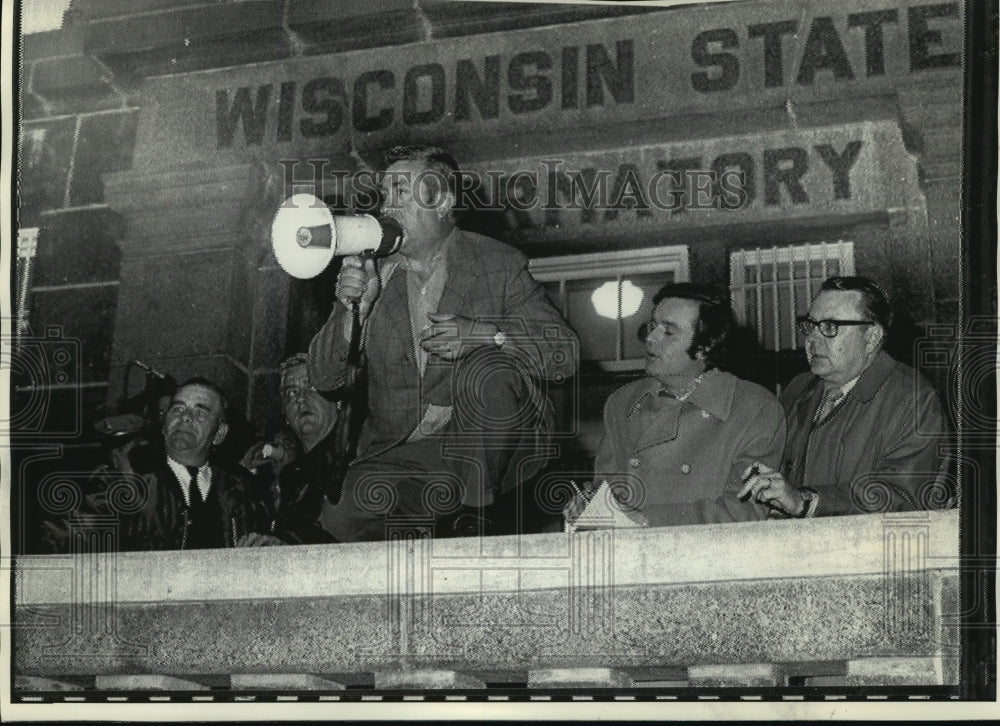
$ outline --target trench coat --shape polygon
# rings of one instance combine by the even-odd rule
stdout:
[[[685,401],[659,395],[660,383],[651,377],[636,380],[613,392],[605,404],[604,417],[605,431],[595,462],[596,480],[609,480],[622,502],[644,513],[651,526],[660,526],[758,520],[767,516],[767,508],[752,501],[739,502],[736,495],[743,486],[742,472],[756,461],[775,467],[780,463],[785,434],[784,414],[778,400],[763,387],[713,368]]]
[[[945,486],[944,475],[946,460],[940,449],[947,439],[946,424],[937,394],[918,372],[881,351],[826,420],[816,424],[812,421],[823,396],[823,381],[811,373],[800,374],[782,392],[781,401],[786,410],[788,435],[782,471],[791,486],[812,488],[820,494],[815,516],[927,509],[951,506],[957,493]]]

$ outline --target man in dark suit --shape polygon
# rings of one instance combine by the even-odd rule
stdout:
[[[891,321],[891,307],[885,294],[872,280],[862,277],[831,277],[823,283],[806,316],[798,321],[811,371],[795,378],[781,394],[787,422],[787,435],[780,472],[759,461],[744,473],[748,479],[740,495],[750,495],[783,516],[808,517],[938,508],[951,505],[951,495],[943,485],[942,434],[945,424],[937,394],[917,371],[893,359],[881,348]]]
[[[329,399],[320,394],[309,379],[306,354],[299,353],[284,361],[280,367],[280,391],[285,420],[290,429],[286,435],[290,440],[283,445],[279,436],[259,442],[249,449],[242,462],[244,467],[254,472],[258,487],[268,501],[272,517],[272,533],[288,544],[315,544],[333,542],[334,538],[317,522],[323,501],[338,503],[345,464],[338,440],[342,401]]]
[[[118,458],[117,465],[98,470],[94,476],[101,488],[74,519],[82,527],[110,519],[116,523],[116,541],[111,547],[121,551],[147,550],[201,549],[280,544],[280,540],[268,535],[268,519],[263,502],[254,496],[248,480],[209,462],[211,450],[223,441],[228,431],[226,419],[227,399],[223,391],[207,379],[194,378],[181,385],[173,396],[163,417],[162,440],[133,448]]]
[[[321,522],[340,541],[389,538],[393,526],[437,526],[437,534],[483,532],[488,523],[477,514],[500,494],[510,491],[535,473],[544,461],[552,419],[551,405],[540,386],[541,380],[560,380],[576,373],[577,338],[527,270],[527,260],[521,253],[493,239],[459,229],[455,220],[457,166],[449,154],[435,147],[416,146],[391,149],[382,181],[382,214],[398,222],[404,234],[401,250],[378,267],[373,260],[347,256],[338,277],[335,310],[309,346],[310,379],[323,391],[343,386],[346,377],[352,304],[356,304],[363,324],[368,383],[368,416],[360,435],[357,456],[346,476],[340,504],[325,506]]]

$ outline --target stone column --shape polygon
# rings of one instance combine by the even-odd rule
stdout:
[[[283,352],[285,311],[287,306],[287,280],[273,262],[269,241],[269,227],[280,191],[268,184],[270,177],[262,163],[250,163],[122,172],[105,177],[108,204],[124,216],[127,230],[123,240],[118,314],[115,328],[110,391],[113,398],[119,394],[125,364],[137,358],[181,380],[194,375],[207,376],[228,391],[239,408],[249,406],[257,368],[273,368]]]

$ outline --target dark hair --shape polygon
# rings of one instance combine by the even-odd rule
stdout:
[[[221,417],[221,422],[228,422],[230,402],[228,397],[224,390],[216,384],[204,377],[197,376],[188,379],[178,386],[174,393],[188,386],[196,385],[212,391],[217,395],[221,403],[222,414]]]
[[[281,362],[279,366],[279,373],[280,381],[282,385],[290,369],[308,365],[309,357],[307,353],[301,352],[293,355]]]
[[[453,156],[442,148],[433,145],[423,144],[415,144],[391,147],[386,153],[384,159],[384,168],[401,161],[418,161],[423,163],[430,172],[442,176],[452,194],[457,194],[457,177],[459,173],[459,167]]]
[[[281,362],[279,366],[279,386],[284,386],[285,382],[290,370],[305,365],[307,377],[311,382],[312,378],[308,370],[309,354],[302,352],[293,355]],[[343,400],[346,393],[346,388],[342,387],[336,389],[325,391],[317,390],[317,393],[328,402],[334,403]]]
[[[833,276],[824,281],[820,288],[820,292],[827,291],[859,291],[862,295],[863,315],[877,323],[887,331],[892,321],[892,313],[890,304],[887,296],[880,286],[871,279],[861,276]]]
[[[692,300],[699,303],[698,315],[695,322],[691,345],[687,352],[692,359],[701,351],[707,368],[718,368],[725,358],[727,341],[733,326],[732,313],[728,299],[724,292],[717,287],[693,283],[669,283],[661,288],[654,296],[652,302],[654,308],[662,301],[669,298]]]

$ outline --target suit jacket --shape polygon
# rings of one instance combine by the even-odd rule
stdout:
[[[595,462],[597,479],[619,484],[627,494],[623,497],[646,515],[651,526],[711,523],[763,519],[766,515],[765,508],[751,501],[741,502],[735,497],[743,485],[741,473],[756,460],[776,468],[780,462],[785,433],[784,415],[777,399],[765,388],[716,369],[707,372],[702,382],[684,402],[658,395],[660,383],[650,376],[630,383],[610,394],[604,409],[605,432]]]
[[[128,457],[135,471],[123,473],[106,466],[93,474],[100,489],[88,499],[84,517],[114,517],[118,523],[118,543],[116,549],[120,551],[163,550],[187,549],[191,521],[181,485],[167,463],[162,447],[150,446],[134,450]],[[250,482],[243,477],[212,464],[212,486],[218,497],[222,512],[217,524],[224,547],[233,547],[239,538],[250,532],[266,534],[270,529],[265,505],[253,492]]]
[[[398,267],[379,296],[365,325],[365,349],[368,368],[368,415],[361,432],[356,462],[372,459],[403,446],[430,406],[455,406],[450,427],[451,436],[441,444],[458,455],[426,463],[428,472],[443,466],[464,481],[471,470],[483,471],[489,445],[482,431],[463,414],[463,402],[484,379],[482,370],[514,371],[523,387],[523,399],[517,403],[530,411],[513,419],[504,432],[491,431],[488,435],[507,433],[517,438],[512,447],[529,459],[545,448],[551,428],[551,406],[539,383],[544,380],[560,380],[576,373],[578,345],[576,336],[527,270],[527,260],[520,252],[500,242],[475,233],[456,229],[447,257],[447,277],[437,309],[497,324],[510,339],[500,357],[489,363],[454,364],[431,355],[421,378],[414,350],[404,272]],[[347,367],[348,342],[346,334],[349,313],[337,304],[332,315],[310,343],[309,370],[312,382],[322,390],[333,390],[344,384]],[[486,503],[492,490],[506,491],[517,485],[527,470],[512,465],[497,481],[484,481]],[[481,342],[493,343],[489,326],[485,326]]]
[[[836,409],[822,423],[812,423],[823,394],[822,380],[810,373],[801,374],[790,383],[780,397],[787,414],[788,436],[782,471],[792,486],[813,488],[821,495],[816,516],[937,508],[949,504],[950,494],[944,490],[941,477],[944,461],[939,450],[946,427],[937,395],[920,374],[881,351]]]

